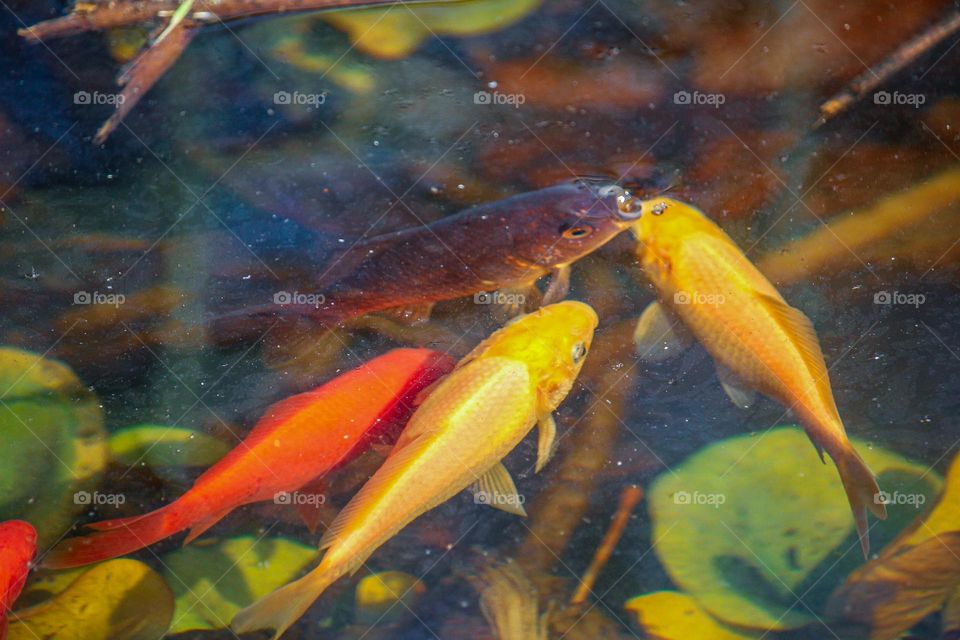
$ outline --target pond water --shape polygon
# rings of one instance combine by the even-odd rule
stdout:
[[[461,490],[390,537],[352,576],[339,579],[283,636],[291,638],[919,638],[932,640],[960,632],[960,468],[948,474],[959,444],[960,107],[953,35],[881,78],[876,65],[955,9],[943,1],[858,2],[479,1],[243,20],[199,28],[193,41],[102,144],[92,139],[120,100],[115,78],[152,35],[146,23],[28,44],[13,31],[67,12],[59,1],[4,4],[0,70],[0,429],[0,520],[27,519],[38,531],[37,559],[10,616],[10,638],[232,638],[228,625],[235,612],[304,573],[316,559],[321,532],[383,463],[387,441],[335,470],[309,499],[321,526],[313,534],[289,502],[267,499],[239,506],[184,548],[182,529],[128,555],[139,563],[107,566],[106,588],[83,586],[84,570],[43,567],[48,551],[96,521],[147,514],[182,495],[280,400],[315,388],[397,347],[428,348],[459,359],[521,311],[533,311],[552,276],[541,277],[536,290],[498,281],[429,299],[437,277],[514,259],[507,244],[541,231],[526,214],[448,237],[436,223],[484,202],[498,215],[505,199],[567,183],[618,184],[639,200],[668,196],[704,211],[814,327],[846,432],[879,480],[889,519],[870,518],[871,560],[865,564],[836,468],[822,463],[785,404],[765,397],[740,409],[723,393],[712,351],[696,343],[656,362],[636,352],[636,319],[659,295],[629,230],[589,248],[572,265],[568,298],[591,304],[600,320],[582,370],[556,411],[556,454],[539,474],[537,437],[529,436],[505,458],[527,517],[489,508]],[[398,289],[400,303],[364,308],[325,327],[308,318],[349,286],[368,238],[402,230],[418,232],[418,243],[389,242],[352,305]],[[864,73],[877,86],[818,128],[819,106]],[[618,511],[625,525],[595,576],[585,577]],[[347,438],[334,425],[303,446],[310,460]],[[493,404],[476,427],[494,429],[507,409]],[[99,604],[72,610],[64,604],[70,591]],[[219,516],[215,492],[196,508]],[[258,482],[238,471],[230,487]]]

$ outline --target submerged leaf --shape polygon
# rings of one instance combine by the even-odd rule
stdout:
[[[701,640],[748,640],[760,636],[744,634],[725,626],[702,608],[694,598],[686,594],[674,591],[660,591],[630,599],[624,607],[637,616],[638,623],[646,636],[652,640],[686,640],[694,638]]]
[[[112,458],[126,465],[144,463],[152,467],[210,466],[220,460],[231,448],[228,443],[203,433],[184,428],[145,424],[129,427],[111,435],[109,439],[109,447]]]
[[[33,353],[11,348],[0,348],[0,431],[3,435],[3,445],[0,449],[0,519],[25,519],[37,528],[40,547],[51,545],[72,523],[74,516],[85,502],[76,496],[94,490],[107,461],[102,411],[95,396],[89,392],[68,366]]]
[[[960,582],[960,532],[952,532],[923,542],[914,547],[898,548],[896,555],[884,554],[853,573],[831,598],[827,610],[828,615],[866,630],[865,636],[872,640],[894,640],[929,614],[941,608],[945,600]]]
[[[119,559],[97,565],[81,574],[62,591],[46,601],[31,608],[15,612],[9,631],[9,640],[35,640],[39,638],[55,638],[59,640],[155,640],[165,634],[172,618],[174,605],[172,593],[162,578],[144,563],[128,559]]]
[[[941,493],[932,508],[906,529],[872,561],[851,574],[843,585],[834,592],[828,604],[828,613],[834,617],[870,630],[870,640],[894,639],[929,614],[940,609],[960,586],[960,456],[956,456],[950,468]],[[953,624],[950,619],[958,614],[954,608],[944,616],[944,627]]]
[[[386,9],[367,9],[328,13],[323,17],[335,26],[346,31],[357,48],[370,54],[384,58],[401,58],[411,53],[426,39],[432,36],[455,35],[463,36],[487,33],[506,27],[531,12],[540,4],[541,0],[466,0],[466,1],[430,6],[392,6]]]
[[[814,621],[813,613],[840,579],[861,562],[850,510],[835,469],[821,463],[803,430],[784,426],[766,433],[729,438],[698,451],[672,472],[661,475],[651,488],[649,501],[658,556],[675,583],[692,596],[710,613],[728,624],[757,629],[792,629]],[[941,481],[925,468],[884,450],[854,443],[869,466],[878,476],[881,487],[892,495],[924,496],[909,504],[898,501],[888,505],[889,519],[871,527],[871,543],[878,549],[918,513],[918,504],[936,494]]]
[[[316,557],[317,549],[282,538],[257,539],[251,535],[224,540],[212,545],[192,545],[164,556],[165,574],[175,593],[176,611],[170,633],[176,633],[197,629],[218,629],[228,627],[236,612],[295,578]]]

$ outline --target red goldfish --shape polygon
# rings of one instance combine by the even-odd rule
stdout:
[[[296,491],[360,454],[378,438],[394,435],[392,427],[403,423],[411,412],[412,401],[418,393],[453,368],[454,361],[445,355],[426,349],[396,349],[338,377],[313,390],[290,397],[271,406],[244,441],[198,478],[190,490],[171,504],[148,514],[87,525],[98,533],[65,541],[44,558],[44,566],[64,568],[88,564],[128,554],[188,528],[187,544],[241,505],[268,500]]]
[[[24,586],[30,567],[30,563],[36,552],[37,533],[28,522],[15,520],[0,523],[0,607],[0,640],[5,640],[7,633],[7,615]]]

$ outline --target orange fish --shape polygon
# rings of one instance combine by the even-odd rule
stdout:
[[[749,406],[753,390],[761,392],[793,410],[822,457],[825,450],[835,462],[853,514],[864,555],[868,555],[867,510],[884,519],[885,513],[875,478],[849,441],[835,404],[824,359],[812,323],[801,311],[791,306],[718,226],[694,208],[672,199],[658,198],[644,202],[640,220],[634,226],[642,268],[657,290],[660,302],[652,304],[642,315],[634,338],[640,352],[662,358],[665,339],[679,336],[676,329],[686,327],[714,358],[723,387],[736,405]]]
[[[111,520],[88,525],[98,533],[65,541],[44,558],[44,566],[55,568],[75,567],[128,554],[189,528],[185,545],[241,505],[268,500],[299,505],[291,494],[309,483],[316,492],[316,480],[360,454],[378,439],[391,439],[412,411],[412,403],[417,394],[452,369],[454,362],[449,356],[427,349],[395,349],[310,391],[296,395],[271,406],[243,442],[197,479],[192,488],[173,503],[145,515]]]
[[[8,622],[7,615],[23,588],[30,568],[30,564],[36,552],[37,535],[34,527],[25,521],[12,520],[0,523],[0,607],[0,640],[5,640],[7,633]]]

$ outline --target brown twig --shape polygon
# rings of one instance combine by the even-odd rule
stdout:
[[[118,79],[118,83],[123,87],[114,112],[99,129],[94,139],[94,144],[101,144],[119,125],[125,117],[149,90],[176,61],[199,30],[187,28],[182,23],[177,25],[161,40],[152,46],[144,50],[127,66]]]
[[[625,529],[634,510],[643,496],[643,490],[638,486],[633,485],[625,488],[621,494],[618,509],[608,529],[589,566],[583,575],[577,588],[570,601],[570,605],[578,605],[586,601],[600,572],[609,560]]]
[[[78,2],[70,14],[21,29],[17,32],[32,43],[85,32],[135,25],[151,21],[164,21],[170,18],[180,5],[183,0],[120,0],[111,2]],[[185,26],[194,27],[265,15],[381,6],[403,4],[420,4],[430,0],[312,0],[196,0],[184,21]]]
[[[175,62],[202,26],[251,17],[299,12],[325,11],[406,4],[421,4],[430,0],[286,0],[195,0],[181,21],[172,23],[173,15],[183,4],[183,0],[117,0],[108,2],[78,2],[68,15],[39,23],[19,30],[18,34],[33,43],[80,33],[155,22],[167,27],[162,36],[152,42],[135,58],[118,79],[118,83],[124,87],[115,111],[97,132],[93,142],[100,144],[111,134],[138,102]],[[456,2],[460,0],[431,0],[434,2]]]
[[[820,109],[821,115],[812,127],[815,129],[847,110],[850,106],[864,97],[939,43],[960,30],[960,12],[951,12],[948,16],[925,30],[899,47],[878,65],[869,69],[858,76],[840,92],[821,104]]]

